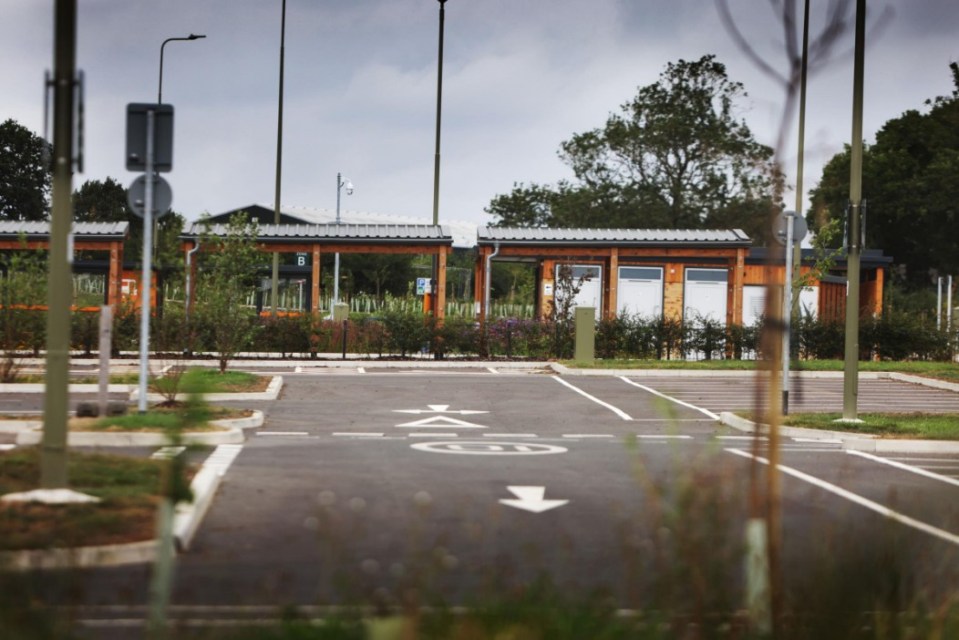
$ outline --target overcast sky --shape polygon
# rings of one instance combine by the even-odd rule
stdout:
[[[597,128],[642,86],[654,82],[668,62],[715,53],[749,94],[739,111],[760,141],[773,145],[782,107],[782,90],[755,67],[734,44],[711,0],[448,0],[446,7],[442,124],[440,218],[487,223],[483,209],[495,195],[510,191],[514,182],[552,183],[571,176],[555,152],[571,134]],[[189,220],[258,202],[274,202],[281,0],[79,0],[78,65],[86,74],[86,168],[73,182],[114,177],[126,186],[137,176],[124,168],[125,105],[157,100],[160,45],[168,37],[205,34],[207,39],[167,44],[164,57],[163,101],[175,105],[175,168],[166,176],[173,189],[173,207]],[[439,3],[435,0],[287,0],[282,205],[334,209],[338,170],[354,182],[355,193],[343,199],[342,209],[431,218],[432,213]],[[870,23],[885,9],[892,16],[868,35],[864,133],[869,141],[885,121],[952,90],[949,62],[959,60],[959,3],[955,0],[869,0]],[[53,65],[53,0],[0,0],[0,120],[11,118],[41,134],[43,73]],[[831,65],[810,78],[808,92],[806,188],[816,184],[823,163],[850,140],[853,33],[845,33]],[[785,68],[781,30],[767,0],[729,0],[742,31],[774,67]],[[795,135],[790,132],[785,167],[791,181],[795,175]],[[824,19],[815,12],[826,0],[813,0],[813,32]]]

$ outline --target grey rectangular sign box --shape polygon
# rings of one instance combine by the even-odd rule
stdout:
[[[127,105],[126,140],[126,169],[132,171],[146,171],[146,161],[147,111],[155,111],[154,160],[154,170],[158,172],[168,172],[172,170],[173,152],[173,125],[174,107],[169,104],[145,103],[132,103]]]

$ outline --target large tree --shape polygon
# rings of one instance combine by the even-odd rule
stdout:
[[[746,123],[734,117],[735,102],[745,95],[742,85],[729,79],[723,64],[709,54],[696,61],[669,63],[657,82],[639,88],[636,97],[622,105],[620,113],[611,114],[603,127],[577,134],[561,145],[559,155],[572,169],[576,180],[560,182],[557,186],[515,184],[510,194],[495,196],[486,210],[502,225],[537,226],[646,227],[694,228],[739,226],[758,236],[773,200],[774,175],[771,149],[755,141]]]
[[[885,124],[877,134],[875,143],[863,148],[863,197],[866,202],[866,246],[881,249],[892,256],[908,287],[925,287],[935,276],[959,272],[959,239],[955,232],[959,227],[959,65],[953,62],[950,66],[955,84],[953,95],[926,101],[928,112],[911,110]],[[813,231],[832,219],[844,219],[849,194],[850,154],[848,149],[833,157],[824,168],[821,182],[812,192],[812,206],[807,218]]]
[[[38,221],[47,219],[49,214],[48,196],[51,182],[48,143],[12,119],[8,119],[0,125],[0,219],[5,220]]]

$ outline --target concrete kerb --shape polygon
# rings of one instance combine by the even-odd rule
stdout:
[[[161,447],[169,444],[169,438],[164,433],[74,432],[69,432],[68,437],[68,446],[129,447]],[[212,446],[223,444],[239,444],[245,441],[244,429],[256,428],[263,425],[265,419],[263,411],[253,410],[252,415],[245,418],[227,419],[211,421],[211,424],[224,428],[222,431],[184,433],[183,437],[185,444]],[[39,444],[42,439],[42,421],[17,421],[17,425],[24,425],[16,433],[16,444],[26,446]]]
[[[204,394],[204,399],[208,402],[235,401],[253,401],[276,400],[279,395],[283,385],[283,380],[282,376],[272,376],[266,390],[262,392],[212,393]],[[161,401],[165,399],[163,395],[152,393],[148,393],[147,397],[148,401],[157,402]],[[139,388],[131,388],[129,400],[132,402],[139,400]],[[185,395],[179,393],[177,397]]]

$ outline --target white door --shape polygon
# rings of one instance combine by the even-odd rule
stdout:
[[[602,268],[598,265],[572,265],[572,285],[579,288],[579,292],[574,296],[573,307],[594,307],[597,320],[601,317],[602,306]],[[561,302],[564,293],[559,286],[560,280],[559,276],[562,265],[557,265],[555,271],[556,283],[554,287],[557,303]]]
[[[764,314],[765,308],[765,299],[766,287],[762,285],[749,285],[743,287],[743,312],[742,325],[748,327],[756,325]]]
[[[684,305],[684,320],[691,322],[699,318],[708,318],[726,325],[728,271],[724,269],[711,269],[687,268],[685,272]]]
[[[663,309],[663,269],[658,267],[619,266],[617,295],[619,315],[636,315],[646,318],[657,319],[662,317]]]

